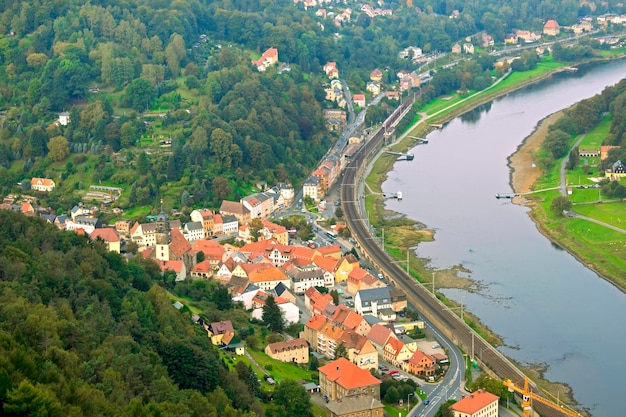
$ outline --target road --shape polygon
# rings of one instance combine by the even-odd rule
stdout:
[[[468,353],[480,352],[483,364],[500,378],[507,378],[519,384],[524,380],[524,374],[496,349],[478,335],[422,285],[405,273],[401,265],[395,262],[378,244],[378,240],[372,238],[366,221],[359,210],[359,206],[363,200],[363,196],[358,193],[359,179],[363,176],[369,162],[373,160],[381,148],[383,140],[383,130],[379,129],[359,150],[346,168],[340,185],[341,201],[346,222],[355,240],[371,263],[384,274],[387,279],[405,292],[408,302],[417,308],[421,315],[433,324],[440,332],[442,341],[459,346]],[[561,412],[535,403],[535,409],[543,415],[549,417],[563,416]]]

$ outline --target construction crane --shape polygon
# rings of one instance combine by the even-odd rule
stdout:
[[[510,392],[519,392],[522,396],[522,401],[523,417],[530,417],[532,411],[531,400],[537,401],[545,405],[557,410],[570,417],[582,417],[584,416],[575,410],[565,406],[557,404],[546,398],[530,391],[529,386],[529,380],[526,376],[524,379],[524,388],[517,387],[510,379],[503,380],[503,385],[507,387]]]

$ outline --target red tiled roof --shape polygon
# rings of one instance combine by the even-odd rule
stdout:
[[[371,341],[376,344],[380,346],[384,346],[391,334],[392,333],[390,329],[383,326],[379,324],[372,325],[372,327],[367,337]]]
[[[337,259],[331,257],[325,256],[321,256],[321,255],[313,258],[313,263],[314,263],[319,267],[325,271],[330,272],[334,272],[337,265]]]
[[[259,268],[249,273],[248,276],[251,282],[255,283],[273,281],[284,281],[289,280],[288,276],[280,269],[276,267],[271,264],[263,264],[265,268]]]
[[[213,266],[210,264],[208,260],[206,260],[197,264],[192,268],[191,272],[202,274],[204,273],[208,273],[212,272],[212,270]]]
[[[544,28],[559,28],[559,26],[556,20],[550,19],[545,23]]]
[[[476,413],[495,401],[498,401],[499,397],[491,393],[481,390],[479,390],[470,395],[463,398],[451,406],[450,408],[461,413],[472,414]]]
[[[325,375],[329,380],[334,382],[347,390],[379,384],[382,382],[376,378],[367,370],[361,368],[344,358],[340,358],[319,368],[319,372]]]
[[[162,272],[164,272],[167,270],[173,271],[177,273],[181,272],[184,265],[184,262],[181,260],[170,260],[166,261],[163,261],[159,262]]]
[[[319,331],[326,323],[327,319],[324,315],[315,314],[309,319],[305,325],[306,326],[314,330]]]
[[[95,240],[99,238],[106,242],[119,242],[120,238],[116,230],[112,228],[96,228],[90,236],[91,240]]]
[[[191,247],[191,249],[197,252],[203,252],[205,256],[205,259],[216,260],[222,261],[223,256],[226,252],[225,248],[219,243],[215,241],[211,240],[196,240]]]
[[[337,254],[341,255],[341,248],[337,245],[332,245],[330,246],[329,246],[317,248],[317,252],[323,256],[328,256],[333,254]]]
[[[170,251],[176,259],[180,259],[186,253],[191,250],[191,246],[189,242],[185,238],[182,233],[179,229],[172,229],[170,232],[171,238],[171,242],[169,246]]]
[[[291,340],[273,343],[268,345],[269,351],[276,353],[288,350],[300,349],[301,348],[308,347],[308,342],[303,338],[299,338]]]

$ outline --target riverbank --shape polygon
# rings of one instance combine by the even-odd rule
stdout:
[[[426,288],[430,289],[432,284],[430,283],[435,283],[437,288],[449,287],[454,288],[458,288],[458,283],[445,282],[446,280],[442,277],[449,274],[442,272],[438,271],[433,271],[427,268],[429,264],[427,259],[425,260],[421,260],[425,266],[424,270],[422,272],[412,275],[419,275],[422,282]],[[527,168],[525,171],[525,174],[532,174],[534,171],[534,178],[541,174],[538,169],[533,166],[533,153],[531,152],[523,157],[521,161],[526,161],[526,164],[521,164],[520,167]],[[517,175],[515,175],[516,180],[522,178],[526,178],[527,180],[525,187],[529,189],[532,185],[532,183],[536,181],[533,179],[528,180],[529,176],[527,175],[520,175],[523,173],[522,168],[517,168]],[[533,143],[532,138],[526,138],[523,145],[525,145],[525,149],[529,149],[528,147]],[[534,365],[530,364],[526,364],[527,367],[533,368],[537,371],[541,372],[541,364]],[[385,239],[387,243],[389,240],[388,236],[394,234],[389,232],[389,229],[385,225]],[[547,122],[541,126],[537,125],[537,129],[540,133],[542,129],[547,129],[547,126],[551,123]],[[399,260],[406,259],[406,252],[402,252]],[[541,140],[534,141],[536,150],[540,145]],[[520,146],[517,152],[518,156],[523,154],[522,146]],[[560,392],[563,396],[564,390],[561,389],[557,390],[549,390],[552,392]],[[520,185],[516,182],[515,188],[520,189],[525,185]],[[381,170],[379,165],[376,173],[377,175],[382,174]],[[427,129],[426,123],[422,123],[421,129]],[[394,161],[386,161],[391,165],[389,166],[394,166]],[[419,215],[413,215],[412,218],[420,219]],[[449,111],[446,117],[454,117]],[[412,145],[409,140],[408,142],[403,142],[403,144],[408,143],[407,147]],[[385,213],[389,219],[393,216],[389,213]],[[461,276],[466,277],[469,275],[467,274],[461,274]],[[542,137],[536,133],[534,137]],[[413,274],[413,263],[411,266],[411,271]],[[528,127],[532,128],[534,126],[532,124]],[[504,156],[505,159],[508,154],[507,152]],[[512,173],[510,178],[512,181],[513,175]],[[378,182],[382,182],[379,176]],[[431,274],[435,272],[432,279]],[[513,151],[509,147],[509,152]],[[481,288],[476,291],[481,292]],[[455,309],[455,311],[460,311],[460,309]],[[508,171],[505,175],[510,174]],[[380,230],[378,226],[376,230]],[[409,245],[409,249],[413,248]],[[554,118],[558,117],[555,114]],[[475,102],[474,105],[478,105]],[[468,265],[472,265],[469,262]],[[440,275],[442,279],[440,281]],[[572,401],[566,401],[570,403]],[[417,136],[422,136],[420,135],[414,135]],[[518,143],[520,140],[518,138]],[[522,152],[518,151],[522,150]],[[408,183],[410,184],[410,180]],[[467,315],[466,318],[467,321]]]

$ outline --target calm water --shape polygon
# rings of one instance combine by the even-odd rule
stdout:
[[[626,375],[626,360],[623,352],[626,345],[626,331],[621,323],[626,317],[626,296],[540,234],[528,216],[527,209],[495,198],[495,194],[511,192],[507,159],[533,130],[538,122],[548,115],[598,93],[606,86],[613,85],[626,75],[626,60],[599,65],[573,74],[558,74],[548,80],[503,97],[451,121],[444,128],[429,135],[429,144],[414,147],[415,161],[396,163],[383,187],[384,192],[403,191],[404,201],[388,200],[387,207],[422,222],[437,232],[435,242],[420,245],[416,252],[419,257],[431,259],[431,267],[438,269],[461,264],[472,271],[468,276],[485,286],[478,294],[457,290],[444,290],[445,294],[463,304],[493,330],[504,338],[506,346],[500,349],[506,355],[524,364],[546,364],[546,379],[568,383],[573,388],[576,400],[596,417],[624,416],[620,395]]]

